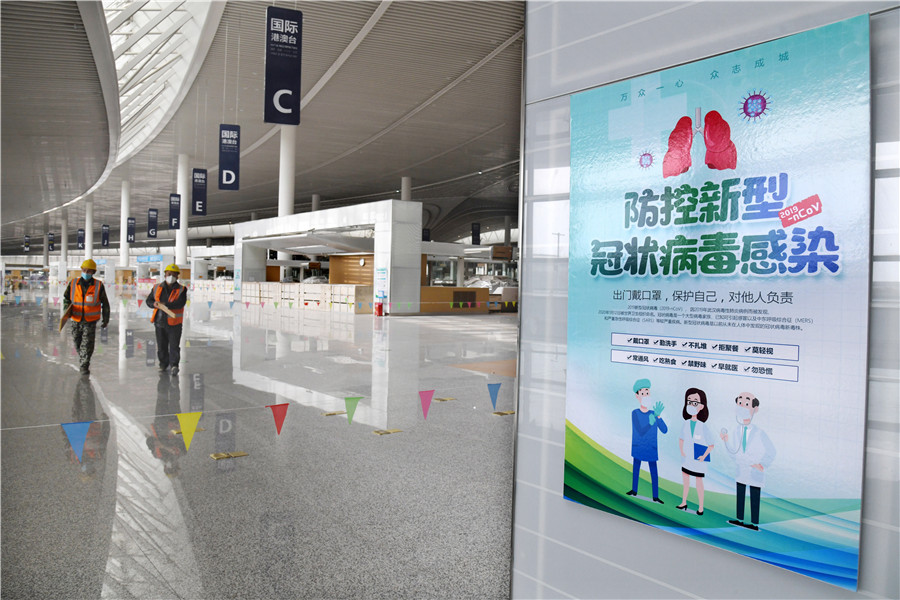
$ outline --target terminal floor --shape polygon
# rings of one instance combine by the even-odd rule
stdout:
[[[60,307],[32,298],[17,306],[7,297],[2,314],[2,598],[501,598],[509,593],[514,416],[497,416],[492,412],[514,410],[514,374],[508,366],[516,357],[516,315],[374,317],[237,304],[193,301],[186,320],[180,375],[157,374],[147,309],[113,299],[115,310],[104,342],[99,333],[90,377],[79,376],[70,334],[55,331]],[[93,421],[81,459],[76,458],[61,423]],[[179,434],[178,413],[203,412],[188,449]],[[289,403],[280,436],[268,405]],[[351,424],[343,411],[347,397],[361,397]],[[435,390],[426,420],[418,391]],[[211,453],[243,450],[245,457],[213,460]],[[502,384],[493,408],[488,383]],[[401,430],[378,436],[376,430]]]

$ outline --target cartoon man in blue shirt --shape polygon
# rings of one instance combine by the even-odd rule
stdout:
[[[633,497],[637,495],[640,471],[642,461],[647,461],[651,476],[653,501],[660,504],[665,504],[659,497],[657,463],[658,459],[657,432],[667,433],[668,429],[666,423],[662,420],[661,415],[665,406],[659,401],[651,408],[650,390],[651,384],[650,379],[640,379],[635,382],[633,389],[640,406],[632,412],[632,445],[631,454],[633,458],[633,468],[632,489],[625,494]]]

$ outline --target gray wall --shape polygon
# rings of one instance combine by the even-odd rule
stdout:
[[[900,12],[897,2],[528,2],[526,22],[526,98],[523,176],[520,364],[512,587],[515,598],[795,598],[900,597],[900,499],[900,399],[900,170],[900,98],[898,94]],[[871,14],[873,140],[873,249],[868,413],[863,500],[860,590],[857,594],[562,499],[564,455],[568,221],[569,95],[578,91],[743,47],[866,13]]]

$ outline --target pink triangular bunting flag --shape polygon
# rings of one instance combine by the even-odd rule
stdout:
[[[424,418],[427,420],[428,413],[435,391],[436,390],[431,390],[427,391],[420,391],[419,394],[421,402],[423,414]]]

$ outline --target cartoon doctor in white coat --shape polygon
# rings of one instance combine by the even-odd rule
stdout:
[[[765,432],[757,426],[751,424],[754,416],[759,411],[759,401],[753,393],[743,392],[735,398],[737,425],[733,428],[731,436],[724,427],[720,433],[720,437],[724,442],[729,453],[736,461],[736,518],[727,522],[755,531],[759,529],[760,494],[765,480],[765,472],[774,460],[776,453],[775,447]],[[744,523],[746,487],[750,487],[751,513],[751,523]]]

